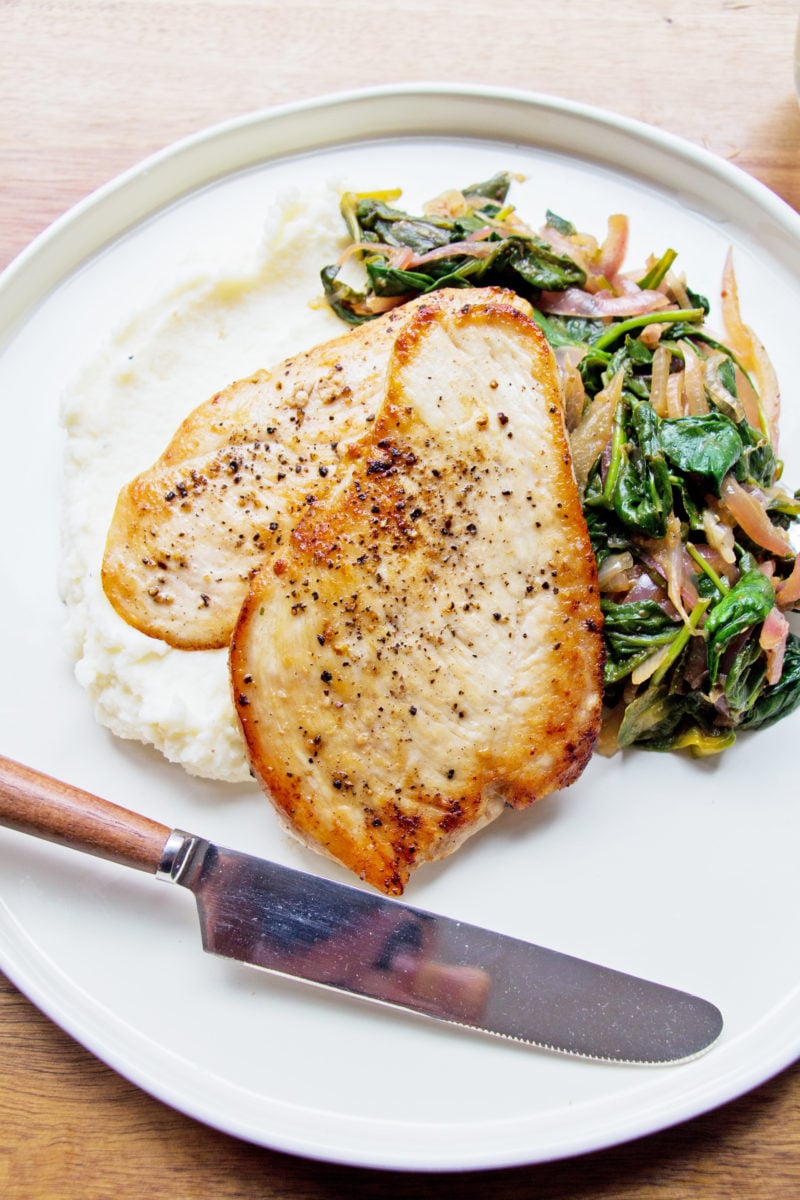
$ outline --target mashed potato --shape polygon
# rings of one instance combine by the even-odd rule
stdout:
[[[342,332],[341,324],[326,306],[311,303],[320,293],[319,266],[338,257],[342,243],[337,191],[328,187],[315,195],[285,197],[250,267],[236,276],[199,280],[175,290],[123,328],[71,388],[62,405],[66,435],[61,593],[68,610],[67,637],[78,680],[89,694],[97,720],[118,736],[150,744],[194,775],[237,782],[250,777],[229,690],[226,650],[183,652],[130,628],[113,610],[102,591],[100,572],[106,534],[120,487],[156,459],[185,415],[223,386]]]

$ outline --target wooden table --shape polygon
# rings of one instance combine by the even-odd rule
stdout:
[[[261,107],[356,86],[419,80],[505,85],[581,100],[661,126],[729,159],[800,208],[800,115],[793,88],[792,48],[798,8],[787,0],[654,0],[649,4],[597,4],[595,0],[458,0],[407,0],[401,7],[362,0],[298,0],[140,0],[130,4],[98,0],[5,0],[0,7],[0,267],[71,204],[148,153],[209,124]],[[139,1200],[151,1191],[186,1198],[416,1197],[457,1193],[466,1200],[627,1197],[643,1200],[742,1196],[750,1199],[800,1196],[800,1064],[718,1111],[635,1143],[560,1163],[459,1176],[387,1174],[312,1163],[242,1144],[165,1108],[94,1059],[34,1009],[7,981],[0,980],[0,1195],[7,1200]]]

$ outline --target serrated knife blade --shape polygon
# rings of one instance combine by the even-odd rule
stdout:
[[[188,832],[175,830],[6,759],[0,758],[0,824],[142,870],[190,890],[195,896],[204,947],[208,952],[356,997],[546,1049],[596,1060],[652,1065],[685,1062],[708,1049],[721,1036],[722,1016],[714,1005],[689,993],[567,954],[213,844]]]

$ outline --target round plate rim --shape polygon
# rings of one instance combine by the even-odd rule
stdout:
[[[327,134],[309,140],[303,151],[378,138],[444,135],[445,128],[403,127],[402,110],[395,112],[395,127],[388,132],[376,116],[364,122],[362,137],[345,136],[348,119],[361,109],[365,117],[403,100],[409,112],[434,99],[463,109],[496,105],[527,117],[556,118],[613,134],[624,144],[656,151],[737,193],[792,237],[800,257],[800,215],[761,182],[702,147],[640,121],[576,101],[520,90],[468,84],[408,83],[343,91],[262,109],[217,123],[170,144],[118,175],[66,211],[13,259],[0,276],[0,339],[11,336],[50,291],[95,254],[130,228],[197,188],[231,173],[284,156],[281,152],[257,151],[259,132],[290,129],[315,114],[328,114]],[[27,948],[21,940],[16,962],[0,941],[0,960],[4,973],[47,1015],[109,1066],[182,1112],[222,1130],[271,1148],[339,1164],[386,1169],[443,1171],[517,1166],[572,1156],[618,1144],[687,1120],[735,1098],[790,1065],[800,1052],[800,1028],[795,1043],[776,1046],[770,1058],[739,1072],[726,1089],[705,1087],[690,1100],[654,1121],[648,1113],[610,1136],[568,1140],[550,1153],[528,1154],[522,1146],[495,1153],[476,1147],[457,1156],[395,1148],[394,1152],[312,1145],[287,1132],[280,1136],[224,1120],[168,1085],[85,1026],[69,990],[59,993],[38,961],[27,961]],[[131,221],[116,212],[122,196],[134,209],[149,192],[151,201]],[[13,914],[6,911],[5,927],[9,945],[15,937]],[[199,166],[228,144],[228,153],[216,158],[213,171]],[[536,138],[533,122],[527,145],[548,144]],[[455,136],[480,137],[465,130]],[[621,164],[604,156],[595,160]]]

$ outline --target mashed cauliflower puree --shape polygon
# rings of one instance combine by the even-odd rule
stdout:
[[[217,390],[291,354],[341,333],[341,324],[324,304],[312,303],[320,295],[319,266],[336,258],[343,244],[337,192],[332,188],[283,198],[251,266],[235,276],[204,279],[179,288],[136,317],[117,335],[74,384],[63,402],[62,417],[66,436],[61,593],[67,607],[67,637],[78,680],[89,694],[97,720],[118,736],[150,744],[194,775],[235,782],[250,778],[229,689],[227,650],[187,651],[175,649],[128,626],[111,607],[101,587],[101,565],[106,536],[119,489],[158,457],[184,416]]]

